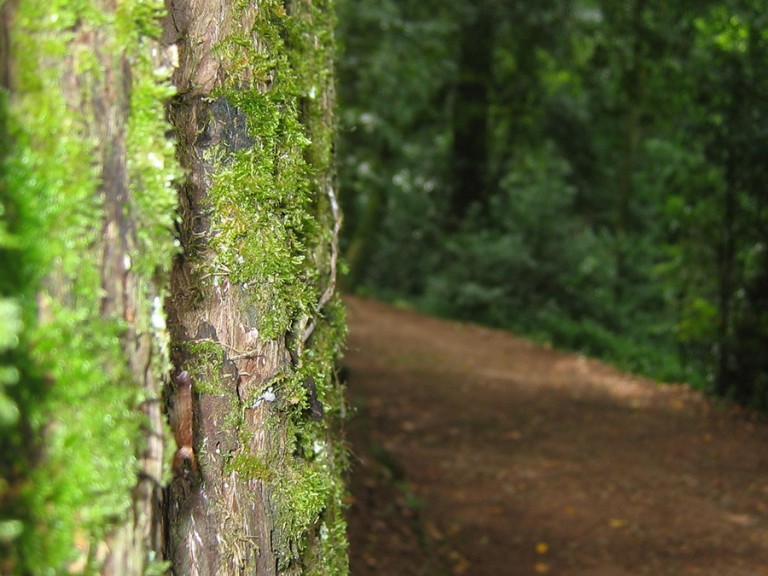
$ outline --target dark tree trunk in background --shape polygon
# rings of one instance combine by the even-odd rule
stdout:
[[[463,23],[460,34],[460,48],[458,77],[453,106],[453,146],[452,150],[453,178],[451,185],[451,223],[454,228],[459,226],[471,207],[476,204],[482,207],[485,203],[488,193],[487,169],[488,163],[489,139],[488,113],[495,28],[493,2],[483,1],[472,6],[472,16]]]
[[[634,176],[637,170],[637,157],[642,145],[642,131],[640,119],[645,106],[644,65],[643,14],[645,7],[645,0],[636,0],[631,10],[631,14],[627,26],[631,34],[631,49],[621,64],[623,108],[621,112],[623,125],[621,147],[621,154],[618,170],[615,236],[615,263],[616,271],[614,287],[614,297],[617,303],[621,303],[624,298],[624,292],[631,269],[629,250],[633,232],[632,228],[637,226],[632,221],[631,207],[635,196]]]
[[[722,226],[720,232],[720,241],[718,247],[718,317],[716,355],[717,363],[716,390],[718,394],[725,395],[734,384],[731,380],[733,364],[732,359],[732,305],[734,286],[735,264],[735,214],[736,206],[735,175],[733,167],[733,161],[730,157],[727,162],[726,175],[727,182],[723,200]]]

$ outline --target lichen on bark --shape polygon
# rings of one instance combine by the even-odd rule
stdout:
[[[341,506],[344,489],[341,478],[346,456],[339,434],[344,415],[343,396],[333,370],[344,338],[343,312],[334,293],[337,237],[340,217],[335,205],[332,164],[332,5],[278,1],[202,3],[194,1],[174,3],[166,27],[166,40],[178,43],[181,65],[174,78],[178,91],[170,111],[179,137],[179,156],[189,175],[180,193],[184,253],[176,263],[168,308],[176,368],[194,371],[197,395],[195,447],[200,457],[200,475],[192,479],[177,478],[171,485],[171,553],[177,573],[236,573],[237,567],[253,566],[259,574],[343,574],[347,572],[345,529]]]

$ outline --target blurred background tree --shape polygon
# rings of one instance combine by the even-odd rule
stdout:
[[[559,345],[605,357],[625,367],[667,381],[687,381],[748,403],[768,406],[768,307],[766,151],[768,99],[768,17],[758,1],[576,0],[519,1],[515,3],[394,0],[339,1],[341,131],[339,141],[341,191],[346,211],[347,288],[392,300],[399,299],[441,315],[510,328]]]

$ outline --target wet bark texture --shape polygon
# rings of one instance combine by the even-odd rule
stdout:
[[[196,470],[176,470],[168,492],[168,556],[177,575],[276,574],[279,558],[273,542],[274,527],[270,487],[264,480],[240,474],[226,465],[238,454],[264,459],[281,453],[283,441],[277,431],[268,431],[269,402],[247,405],[243,401],[278,375],[291,360],[285,340],[261,341],[254,310],[248,306],[244,287],[231,284],[225,276],[214,282],[201,278],[204,262],[214,257],[207,245],[210,233],[208,194],[213,175],[227,159],[209,160],[205,151],[217,145],[231,153],[252,145],[243,114],[212,92],[223,85],[227,64],[216,59],[213,48],[224,39],[235,25],[230,1],[175,0],[170,5],[164,32],[164,41],[178,44],[180,62],[173,81],[179,93],[170,110],[176,130],[181,163],[189,175],[180,192],[180,237],[184,253],[176,262],[172,274],[172,296],[166,304],[173,347],[172,358],[176,370],[189,370],[195,382],[217,382],[218,391],[194,394],[194,443]],[[254,5],[237,13],[237,28],[248,28],[258,7]],[[214,358],[202,358],[193,352],[213,345],[222,352]]]

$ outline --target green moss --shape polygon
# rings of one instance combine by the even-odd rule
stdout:
[[[191,374],[195,392],[201,394],[226,395],[236,395],[231,383],[222,380],[220,368],[225,358],[225,354],[220,343],[212,340],[195,340],[182,342],[177,344],[177,352],[183,357],[187,359],[184,364],[185,369]]]
[[[224,469],[224,473],[227,474],[234,472],[243,477],[249,478],[262,481],[269,481],[273,478],[272,469],[270,465],[262,459],[248,454],[238,453],[225,462]]]
[[[280,465],[280,454],[269,455],[269,467],[261,460],[237,456],[228,465],[244,477],[265,480],[273,489],[279,536],[276,543],[281,572],[342,575],[348,572],[342,500],[345,492],[342,476],[347,457],[342,443],[333,444],[345,414],[343,394],[333,372],[346,333],[340,300],[320,301],[335,278],[328,264],[335,239],[328,189],[332,182],[333,148],[333,6],[331,2],[293,3],[288,14],[281,0],[260,1],[254,27],[237,30],[216,48],[218,56],[233,65],[224,87],[214,95],[214,103],[245,119],[247,133],[208,149],[208,162],[219,167],[210,189],[212,253],[216,255],[205,274],[214,279],[227,275],[231,283],[246,287],[251,298],[245,305],[256,311],[258,332],[263,340],[276,340],[290,333],[296,365],[271,384],[277,389],[279,410],[270,426],[288,433],[287,461]],[[313,379],[326,416],[320,423],[308,417],[307,379]],[[316,326],[305,347],[302,338],[308,322]]]
[[[345,417],[343,392],[334,375],[333,366],[339,355],[346,331],[342,306],[338,300],[333,300],[326,309],[326,320],[319,324],[313,336],[312,345],[303,352],[301,362],[284,390],[288,397],[285,408],[287,421],[282,423],[292,441],[288,449],[293,458],[274,483],[279,513],[278,523],[283,529],[283,548],[290,549],[298,544],[303,553],[302,573],[325,575],[344,574],[348,572],[346,529],[342,504],[346,491],[342,476],[348,465],[347,454],[343,442],[334,443],[333,438],[339,439],[339,428]],[[324,407],[325,415],[321,422],[307,418],[308,399],[304,383],[310,376],[317,386],[318,398]],[[291,395],[297,396],[299,401],[291,402]]]
[[[312,216],[314,203],[310,169],[304,154],[310,143],[306,129],[299,119],[299,78],[291,66],[283,37],[294,23],[286,14],[282,2],[271,0],[260,3],[254,28],[237,30],[216,48],[220,57],[234,64],[225,87],[216,95],[247,119],[248,135],[254,144],[242,150],[227,149],[225,143],[210,152],[213,157],[226,159],[210,190],[213,213],[213,247],[217,257],[212,272],[226,272],[233,282],[247,284],[258,312],[258,327],[263,338],[272,340],[289,331],[294,318],[310,314],[316,301],[317,271],[306,261],[311,249],[306,240],[317,236],[317,220]]]
[[[74,46],[75,33],[99,32],[104,39],[101,50],[132,63],[131,111],[128,121],[127,161],[132,204],[128,208],[137,221],[138,245],[129,257],[141,289],[135,325],[139,332],[154,334],[153,370],[162,371],[168,365],[159,296],[151,287],[165,273],[173,248],[170,226],[176,196],[170,184],[175,173],[173,152],[165,141],[162,101],[170,89],[156,78],[145,34],[154,30],[163,2],[126,0],[114,16],[94,2],[52,3],[39,0],[22,0],[17,6],[12,34],[16,91],[8,102],[6,130],[14,145],[2,151],[2,183],[8,199],[3,215],[15,242],[0,249],[0,267],[11,272],[0,283],[4,295],[13,295],[21,310],[23,326],[10,359],[20,384],[7,389],[21,416],[13,428],[0,434],[2,453],[15,455],[0,471],[0,525],[22,526],[11,540],[4,568],[9,573],[58,574],[79,554],[74,539],[96,540],[127,513],[136,476],[136,455],[141,446],[141,387],[132,381],[121,342],[127,327],[121,318],[103,317],[99,251],[102,223],[97,143],[89,136],[91,123],[102,121],[71,109],[60,88],[67,65],[82,73],[81,102],[89,102],[90,93],[104,75],[93,52]]]
[[[23,330],[20,318],[21,314],[17,303],[13,298],[0,299],[0,354],[0,358],[9,350],[14,349],[18,343],[18,334]],[[0,431],[11,427],[17,423],[19,418],[19,411],[16,403],[6,391],[6,389],[18,384],[19,376],[18,370],[8,365],[0,364]]]

